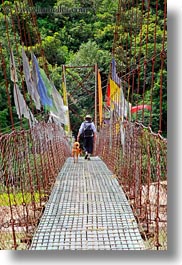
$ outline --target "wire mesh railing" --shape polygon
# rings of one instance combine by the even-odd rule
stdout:
[[[9,134],[4,134],[0,136],[0,221],[0,249],[26,249],[29,243],[42,213],[45,203],[47,200],[58,173],[64,163],[66,158],[70,155],[70,147],[63,131],[59,127],[54,124],[45,123],[41,123],[29,130],[13,131]]]
[[[126,194],[134,213],[139,225],[141,233],[145,241],[147,249],[167,249],[167,141],[159,134],[155,134],[148,128],[139,123],[131,123],[126,121],[122,123],[113,120],[113,124],[105,124],[98,135],[95,151],[96,154],[100,156],[116,176],[119,182]],[[121,125],[124,132],[124,143],[121,139]]]

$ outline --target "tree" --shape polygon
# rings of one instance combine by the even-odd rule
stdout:
[[[58,33],[54,33],[54,35],[52,36],[48,36],[42,41],[42,45],[45,53],[45,56],[49,63],[53,65],[56,64],[60,65],[65,63],[68,56],[68,50],[67,46],[63,46],[62,47],[61,42],[58,36]]]

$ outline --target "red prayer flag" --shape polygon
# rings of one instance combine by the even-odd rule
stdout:
[[[138,111],[139,110],[146,109],[150,111],[151,111],[151,106],[149,105],[137,105],[139,106],[135,106],[131,108],[131,113],[134,113]]]
[[[108,83],[107,88],[107,97],[106,101],[107,107],[110,107],[110,83]]]

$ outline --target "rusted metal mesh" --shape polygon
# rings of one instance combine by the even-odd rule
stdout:
[[[138,123],[132,123],[128,122],[120,123],[114,120],[111,125],[105,124],[98,134],[95,150],[95,154],[99,155],[114,173],[125,192],[128,199],[133,209],[136,218],[139,224],[142,235],[146,242],[146,246],[150,249],[167,249],[167,141],[158,134],[154,134],[150,129],[145,127]],[[123,126],[124,134],[124,144],[121,144],[120,126]]]
[[[0,249],[25,249],[29,243],[33,233],[37,225],[55,180],[60,169],[68,156],[70,156],[70,147],[62,129],[53,123],[40,123],[30,130],[13,131],[9,134],[0,135],[0,220]]]

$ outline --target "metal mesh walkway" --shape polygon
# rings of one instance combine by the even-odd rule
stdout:
[[[74,164],[72,158],[68,158],[58,176],[50,197],[31,244],[30,250],[108,250],[140,250],[145,248],[141,237],[133,214],[128,202],[123,192],[116,179],[100,158],[94,156],[90,162],[81,157],[78,164]]]

